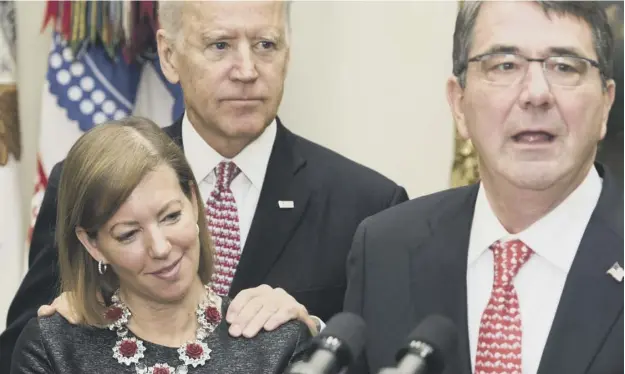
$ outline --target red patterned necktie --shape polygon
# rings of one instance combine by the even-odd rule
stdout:
[[[519,309],[519,300],[513,282],[514,278],[523,264],[529,259],[533,251],[520,240],[513,240],[503,243],[497,241],[491,246],[494,256],[494,281],[490,298],[481,318],[478,340],[475,370],[475,374],[522,374],[522,334],[521,315]]]
[[[206,213],[208,220],[208,225],[216,251],[214,273],[212,279],[212,285],[215,292],[219,295],[224,296],[228,294],[241,254],[239,221],[236,203],[230,185],[233,179],[240,173],[240,169],[232,162],[222,161],[215,169],[216,181],[215,186],[207,201]]]

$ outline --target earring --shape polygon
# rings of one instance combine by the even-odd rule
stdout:
[[[196,223],[196,228],[198,235],[200,231],[199,224]]]
[[[99,261],[98,262],[98,272],[101,274],[99,275],[104,275],[104,274],[107,270],[107,264],[104,264],[101,260]]]

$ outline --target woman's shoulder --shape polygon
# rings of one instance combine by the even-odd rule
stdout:
[[[52,366],[51,362],[53,359],[48,354],[51,341],[58,339],[65,339],[66,334],[64,324],[69,324],[59,314],[47,317],[34,317],[25,326],[17,340],[13,356],[11,373],[42,372],[52,372]],[[59,342],[61,346],[65,342]]]
[[[81,324],[73,324],[67,321],[63,316],[58,313],[56,313],[50,316],[40,317],[32,320],[29,322],[37,325],[43,338],[52,337],[66,336],[70,334],[95,332],[93,331],[102,330],[94,327]]]
[[[29,341],[35,339],[48,346],[65,346],[72,345],[81,341],[87,341],[103,334],[108,330],[82,324],[73,324],[67,321],[64,317],[57,313],[50,316],[38,317],[31,319],[22,333],[24,339]]]
[[[306,324],[298,320],[291,320],[271,331],[262,330],[255,336],[251,338],[239,337],[234,337],[229,334],[228,330],[230,326],[224,318],[217,330],[213,342],[215,346],[215,356],[221,358],[220,362],[225,365],[220,372],[227,373],[237,372],[274,373],[282,373],[293,361],[298,359],[308,348],[311,341],[311,332]],[[225,316],[230,300],[222,297],[222,309]]]
[[[31,323],[36,322],[39,327],[44,330],[61,330],[69,328],[71,325],[63,316],[58,313],[54,313],[53,315],[49,316],[40,317],[34,318],[29,322]]]
[[[69,323],[60,314],[56,313],[54,315],[42,317],[34,317],[27,323],[20,336],[22,339],[29,340],[45,340],[46,337],[51,336],[63,335],[63,332],[68,329]]]
[[[26,325],[17,341],[12,362],[12,373],[86,372],[82,369],[95,360],[94,353],[101,354],[110,344],[111,338],[108,330],[90,326],[72,324],[58,314],[51,315],[53,316],[33,318]]]

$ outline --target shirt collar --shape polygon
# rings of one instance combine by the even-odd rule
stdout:
[[[239,168],[244,175],[249,179],[253,186],[260,190],[263,184],[271,152],[277,135],[277,124],[275,118],[272,122],[263,132],[262,134],[248,145],[232,159],[225,158],[204,141],[190,122],[185,111],[182,123],[182,135],[184,143],[184,153],[198,182],[204,179],[211,174],[216,166],[223,161],[233,161]]]
[[[497,240],[507,241],[513,239],[520,239],[537,254],[545,259],[555,266],[568,273],[588,223],[600,196],[602,185],[602,180],[594,166],[580,185],[559,205],[525,230],[516,235],[508,233],[493,212],[486,196],[483,184],[480,184],[473,217],[468,257],[469,266],[475,261]]]

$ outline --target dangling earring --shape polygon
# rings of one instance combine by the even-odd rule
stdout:
[[[200,231],[199,224],[196,223],[196,228],[198,235]]]
[[[107,264],[104,264],[101,260],[99,261],[98,262],[98,272],[101,274],[99,275],[104,275],[104,274],[107,270]]]

